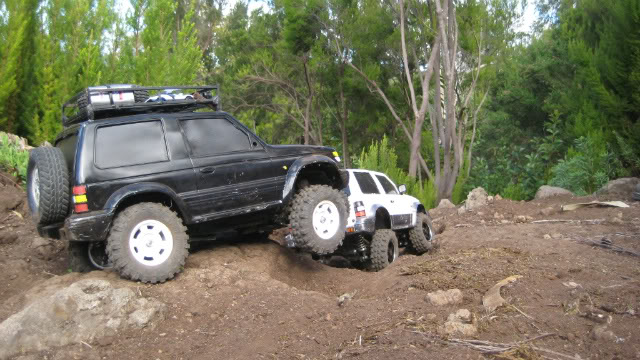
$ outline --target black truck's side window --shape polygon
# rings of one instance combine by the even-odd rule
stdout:
[[[189,143],[193,157],[203,157],[246,150],[250,150],[251,146],[248,135],[236,127],[226,119],[218,118],[213,118],[209,119],[195,119],[183,120],[180,122]]]
[[[103,126],[98,128],[96,134],[95,149],[95,163],[97,167],[103,169],[168,161],[168,157],[163,128],[160,120],[143,122],[113,125],[114,126]]]

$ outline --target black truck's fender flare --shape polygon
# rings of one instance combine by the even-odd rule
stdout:
[[[330,166],[335,169],[336,173],[334,187],[341,189],[345,188],[348,184],[349,173],[345,170],[339,168],[335,160],[323,155],[310,155],[297,159],[289,168],[286,177],[282,195],[283,203],[287,203],[291,198],[293,196],[294,188],[298,176],[303,169],[311,165],[323,165]]]
[[[180,215],[187,223],[190,220],[189,215],[188,208],[184,202],[177,193],[176,193],[167,185],[157,183],[141,182],[143,183],[138,183],[127,185],[119,189],[112,194],[107,201],[104,207],[105,210],[115,211],[122,203],[124,201],[134,196],[158,193],[169,197],[177,207]]]

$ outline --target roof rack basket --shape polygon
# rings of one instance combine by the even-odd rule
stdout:
[[[142,87],[134,85],[110,85],[106,86],[87,87],[62,105],[62,123],[64,127],[87,121],[110,117],[148,113],[163,113],[193,111],[203,108],[209,108],[215,111],[221,110],[218,85],[196,86],[162,86]],[[170,93],[179,90],[190,90],[189,94],[180,99],[173,99],[165,101],[149,101],[149,92],[157,92],[157,95]]]

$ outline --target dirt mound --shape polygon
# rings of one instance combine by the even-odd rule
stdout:
[[[154,328],[130,329],[92,340],[27,354],[33,358],[83,358],[90,359],[139,357],[141,347],[150,358],[229,359],[264,358],[299,359],[342,359],[354,357],[407,359],[422,358],[478,358],[477,351],[451,344],[439,333],[453,314],[465,313],[476,334],[469,337],[496,343],[511,343],[546,335],[520,350],[530,358],[559,357],[548,351],[584,358],[632,358],[637,356],[640,292],[638,257],[584,244],[583,239],[605,239],[622,248],[640,253],[640,203],[629,203],[629,208],[585,208],[562,213],[563,198],[518,202],[488,198],[488,203],[459,214],[456,208],[442,208],[431,211],[435,226],[446,230],[437,236],[439,248],[420,257],[405,253],[382,272],[372,273],[341,267],[331,267],[313,261],[310,256],[284,247],[273,241],[232,237],[212,243],[195,244],[182,273],[173,280],[156,286],[120,280],[115,273],[67,274],[64,242],[39,239],[30,221],[23,201],[6,209],[0,208],[0,232],[12,234],[12,240],[0,243],[0,270],[6,276],[0,289],[0,321],[74,282],[89,279],[104,279],[118,287],[127,287],[139,297],[154,299],[166,304],[165,320],[159,321]],[[513,275],[523,276],[516,282],[502,288],[501,293],[507,304],[488,314],[482,304],[483,294],[498,282]],[[426,294],[460,288],[463,300],[440,306],[433,305]],[[21,191],[11,184],[0,185],[0,204]],[[571,202],[586,202],[596,198],[573,198]]]
[[[20,305],[14,301],[7,301],[14,296],[24,292],[33,286],[37,282],[65,272],[67,259],[64,255],[64,243],[51,241],[39,237],[31,221],[24,191],[11,176],[5,173],[0,173],[0,272],[3,276],[3,286],[0,286],[0,320],[6,319]]]

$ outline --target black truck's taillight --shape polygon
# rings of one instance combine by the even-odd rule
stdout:
[[[74,186],[72,190],[73,194],[74,212],[77,213],[88,212],[88,201],[86,193],[86,185],[81,185],[79,186]]]

